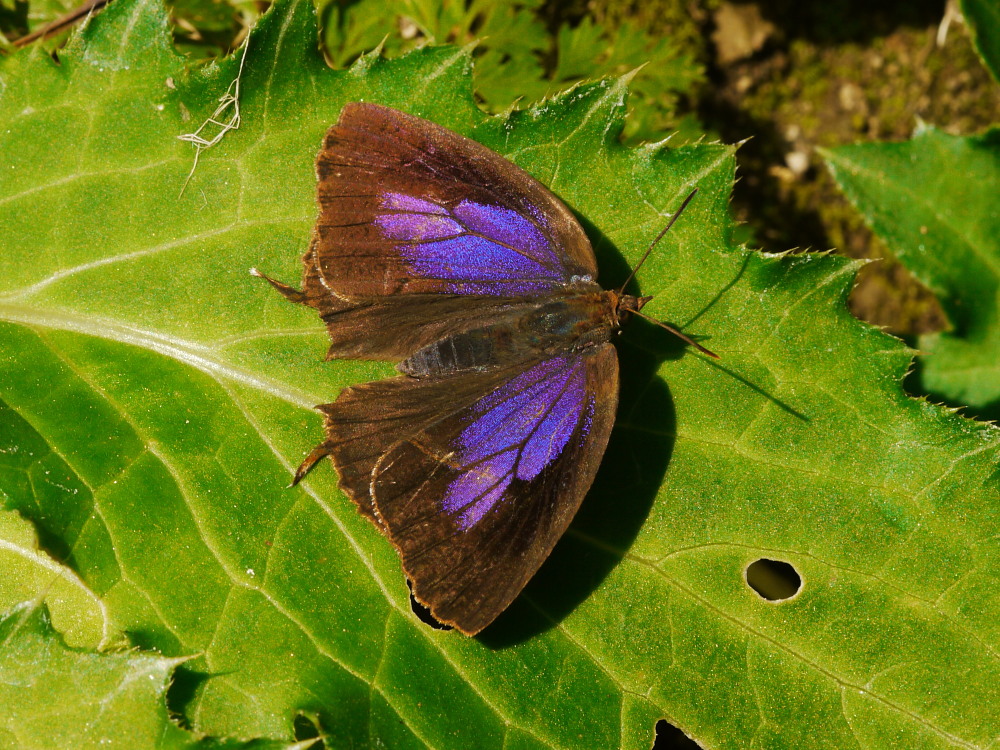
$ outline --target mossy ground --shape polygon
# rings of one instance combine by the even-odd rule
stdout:
[[[741,176],[734,195],[733,210],[738,219],[747,223],[758,246],[774,252],[790,248],[833,249],[853,257],[880,259],[863,269],[851,301],[855,315],[905,336],[943,329],[948,325],[933,296],[910,276],[866,226],[835,185],[814,149],[862,141],[908,139],[921,119],[956,134],[972,134],[1000,122],[1000,89],[982,66],[960,19],[952,18],[946,34],[941,31],[944,10],[938,2],[759,4],[759,23],[767,27],[766,40],[752,56],[721,64],[718,40],[709,50],[709,83],[696,104],[703,121],[730,142],[750,138],[739,153]]]

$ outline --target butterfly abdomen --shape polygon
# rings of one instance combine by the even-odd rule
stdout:
[[[405,374],[418,378],[445,375],[456,372],[490,368],[496,364],[499,352],[511,350],[511,336],[510,331],[501,326],[490,326],[449,336],[420,349],[411,356],[397,365],[397,370]]]

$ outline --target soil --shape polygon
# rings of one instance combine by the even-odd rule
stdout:
[[[713,0],[592,0],[581,8],[579,3],[554,3],[564,10],[571,5],[606,23],[636,21],[653,34],[668,35],[701,61],[706,70],[706,83],[688,103],[707,131],[730,143],[743,143],[738,153],[739,174],[732,205],[735,217],[745,225],[747,245],[770,251],[833,250],[857,258],[878,259],[862,269],[850,304],[855,315],[907,338],[949,327],[936,299],[899,264],[840,192],[814,149],[860,142],[908,139],[920,120],[954,134],[972,135],[1000,123],[1000,86],[990,76],[976,54],[954,0],[770,0],[766,3]]]
[[[864,141],[908,139],[920,120],[954,134],[974,134],[1000,122],[1000,88],[980,62],[956,8],[925,0],[814,2],[779,0],[766,3],[716,3],[712,9],[702,9],[708,82],[695,105],[702,121],[728,142],[747,141],[737,153],[741,177],[733,197],[733,213],[752,230],[752,244],[769,251],[834,249],[851,257],[880,259],[863,269],[850,301],[854,314],[904,337],[949,327],[934,297],[901,266],[840,192],[814,149]]]

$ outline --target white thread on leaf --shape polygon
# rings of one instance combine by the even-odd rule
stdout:
[[[240,94],[240,85],[250,39],[247,37],[236,78],[231,82],[224,95],[219,98],[219,104],[213,113],[194,132],[177,136],[179,140],[185,141],[193,144],[196,150],[192,167],[183,184],[178,197],[182,196],[194,174],[197,167],[201,152],[219,143],[228,132],[239,128],[241,121],[241,115],[239,98]],[[212,125],[218,129],[211,138],[206,138],[203,132]],[[220,119],[229,108],[233,110],[228,120],[224,121]]]

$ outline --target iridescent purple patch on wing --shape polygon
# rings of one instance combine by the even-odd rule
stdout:
[[[545,237],[535,223],[515,211],[499,207],[487,206],[467,200],[455,207],[453,214],[469,231],[488,237],[499,243],[522,252],[528,256],[551,267],[558,264],[558,260]]]
[[[543,278],[547,270],[523,255],[513,252],[483,237],[465,234],[458,237],[437,241],[425,242],[415,246],[400,248],[417,273],[425,277],[453,279],[468,279],[478,281],[520,280]]]
[[[464,472],[449,487],[447,493],[443,499],[443,506],[447,512],[459,514],[458,525],[463,531],[478,522],[503,495],[512,480],[511,470],[517,458],[517,450],[513,448],[475,465],[466,467]]]
[[[456,444],[458,458],[464,473],[450,485],[442,501],[445,512],[458,515],[458,527],[465,530],[477,523],[503,496],[513,479],[531,481],[560,454],[582,423],[583,435],[587,430],[592,407],[586,393],[586,376],[583,361],[578,357],[567,355],[545,360],[520,374],[472,406],[474,420],[461,432]]]
[[[399,193],[386,193],[380,205],[384,212],[377,215],[374,223],[387,238],[401,242],[395,247],[413,275],[425,279],[438,279],[446,283],[444,292],[503,296],[544,292],[565,284],[566,278],[558,256],[536,222],[512,210],[464,200],[451,210],[427,200]]]
[[[443,215],[447,215],[449,210],[435,203],[404,194],[398,193],[388,193],[383,196],[382,207],[386,209],[418,213],[427,213]]]
[[[463,233],[463,228],[454,220],[446,216],[414,212],[410,213],[382,214],[376,217],[375,224],[382,230],[383,235],[391,239],[419,242],[459,236]]]

